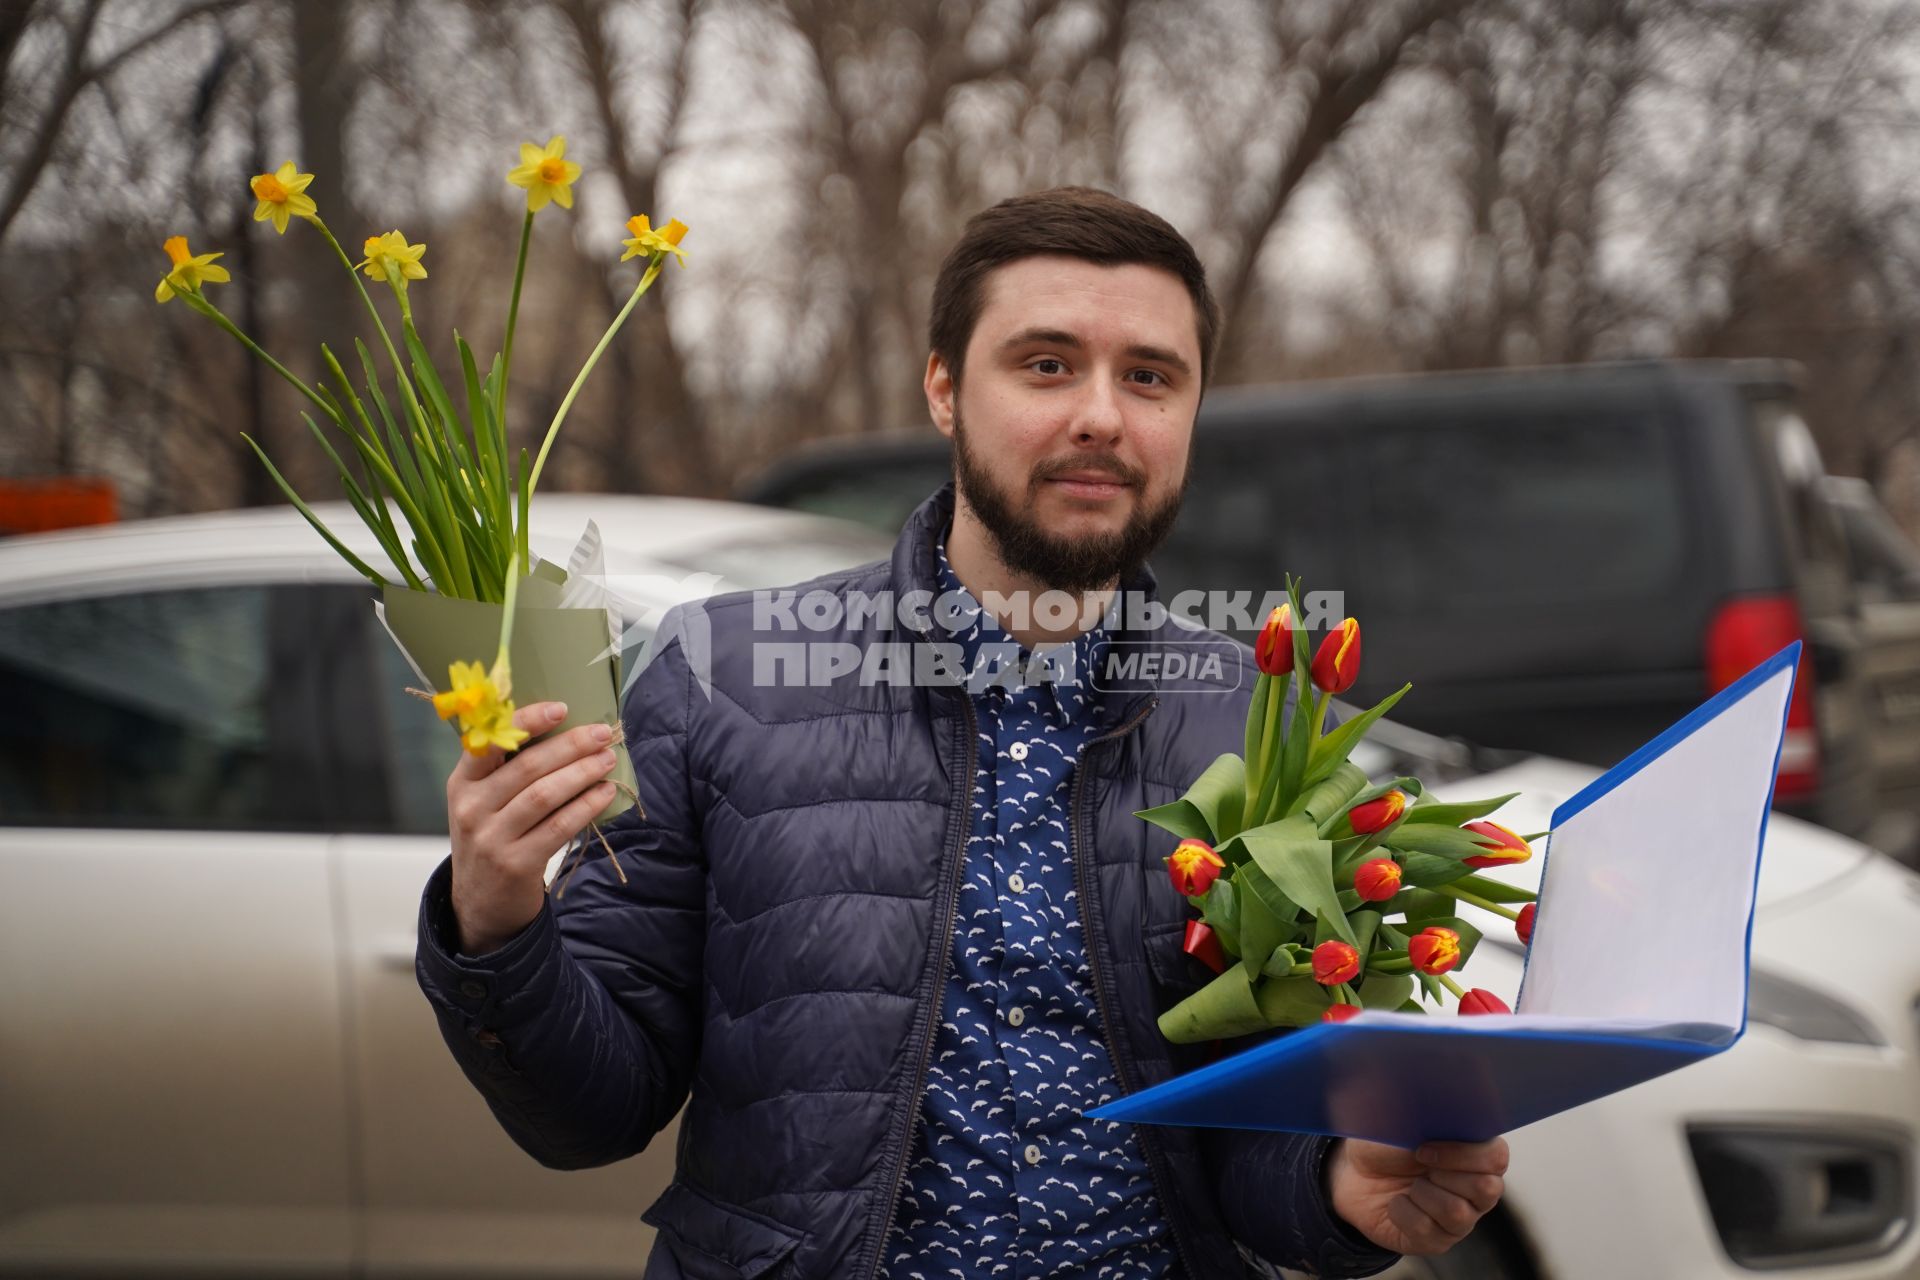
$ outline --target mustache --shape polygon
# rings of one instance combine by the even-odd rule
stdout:
[[[1099,472],[1110,476],[1118,482],[1137,488],[1143,486],[1146,478],[1143,472],[1128,466],[1111,454],[1098,457],[1075,457],[1052,460],[1036,467],[1031,477],[1032,482],[1037,483],[1072,472]]]

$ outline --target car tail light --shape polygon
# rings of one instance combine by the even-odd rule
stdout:
[[[1797,604],[1788,594],[1742,597],[1722,603],[1707,626],[1705,648],[1709,694],[1724,688],[1759,663],[1795,640],[1806,639]],[[1810,648],[1802,647],[1789,707],[1776,784],[1777,800],[1807,799],[1815,792],[1820,782],[1821,754],[1815,719],[1815,685]]]

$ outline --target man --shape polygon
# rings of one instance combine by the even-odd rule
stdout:
[[[1157,1033],[1156,1015],[1207,977],[1179,947],[1188,907],[1163,872],[1164,838],[1131,814],[1171,799],[1215,756],[1239,746],[1251,687],[1246,665],[1184,689],[1103,660],[1125,648],[1156,653],[1211,640],[1122,607],[1152,593],[1144,559],[1170,527],[1185,490],[1192,427],[1216,348],[1217,314],[1198,260],[1179,233],[1146,210],[1092,190],[1064,189],[1003,202],[972,219],[936,282],[925,388],[935,425],[954,442],[956,479],[914,513],[890,559],[775,595],[726,595],[706,604],[708,644],[690,645],[671,617],[624,711],[643,804],[606,832],[615,855],[584,861],[560,901],[545,893],[543,867],[611,796],[605,739],[584,728],[502,758],[463,758],[447,784],[454,851],[426,887],[417,970],[452,1051],[515,1141],[552,1168],[594,1167],[639,1152],[685,1102],[675,1181],[643,1217],[661,1231],[647,1277],[1220,1277],[1266,1273],[1265,1263],[1342,1276],[1373,1274],[1403,1254],[1444,1251],[1499,1200],[1506,1144],[1440,1144],[1416,1154],[1354,1140],[1090,1122],[1083,1111],[1201,1063]],[[810,652],[914,655],[901,664],[814,662]],[[536,733],[558,719],[539,704],[517,714]]]

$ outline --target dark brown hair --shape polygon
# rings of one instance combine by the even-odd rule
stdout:
[[[929,345],[958,381],[962,371],[965,352],[981,311],[984,279],[997,267],[1032,256],[1057,255],[1082,259],[1103,266],[1140,264],[1163,269],[1178,277],[1190,293],[1196,312],[1203,388],[1211,376],[1221,319],[1200,262],[1191,245],[1171,224],[1137,204],[1089,187],[1062,187],[1006,199],[974,215],[943,263],[934,286],[929,325]]]

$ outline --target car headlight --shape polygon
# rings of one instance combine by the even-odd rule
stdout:
[[[1751,972],[1747,1017],[1749,1021],[1771,1026],[1802,1040],[1884,1047],[1889,1042],[1865,1016],[1838,1000],[1778,974],[1755,967]]]
[[[1833,1263],[1879,1256],[1896,1248],[1911,1226],[1908,1144],[1883,1134],[1844,1134],[1751,1126],[1689,1126],[1688,1138],[1696,1169],[1718,1235],[1730,1259],[1745,1268],[1766,1269]]]

